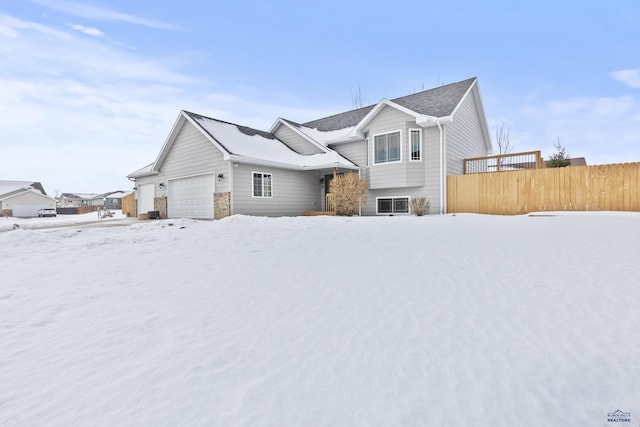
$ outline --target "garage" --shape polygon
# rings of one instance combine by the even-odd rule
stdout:
[[[145,214],[150,211],[154,211],[154,196],[155,198],[154,184],[142,184],[137,186],[137,202],[138,214]]]
[[[56,200],[52,197],[45,195],[38,191],[31,189],[14,192],[4,196],[0,196],[0,212],[4,211],[14,217],[38,217],[38,210],[42,208],[56,208]]]
[[[168,180],[168,216],[171,218],[187,218],[210,219],[214,219],[214,209],[215,173],[207,174],[177,179]]]

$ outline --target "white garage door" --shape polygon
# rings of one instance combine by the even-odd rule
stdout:
[[[51,207],[44,204],[42,205],[16,205],[13,207],[12,214],[13,217],[23,217],[21,218],[38,217],[38,210],[41,208]]]
[[[168,181],[168,216],[171,218],[188,218],[213,219],[214,215],[214,173],[171,180]]]
[[[137,192],[138,214],[146,213],[154,210],[154,196],[155,198],[154,184],[145,184],[137,186]]]

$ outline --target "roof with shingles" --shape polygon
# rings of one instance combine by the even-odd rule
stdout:
[[[417,113],[435,117],[445,117],[451,115],[455,109],[476,79],[475,77],[466,80],[423,91],[413,94],[393,99],[391,101]],[[301,125],[308,127],[317,129],[321,131],[331,131],[356,126],[377,104],[372,105],[323,118],[304,123]],[[297,123],[287,120],[292,124],[296,125]]]
[[[33,189],[40,192],[44,195],[47,195],[41,183],[34,181],[22,181],[4,180],[0,180],[0,195],[8,194],[13,193],[19,190]]]

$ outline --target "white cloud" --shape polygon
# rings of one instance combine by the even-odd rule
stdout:
[[[75,30],[84,34],[97,37],[101,37],[105,35],[105,33],[98,29],[84,26],[79,24],[74,24],[68,23],[67,25],[74,30]]]
[[[102,37],[83,37],[70,30],[64,31],[0,14],[0,46],[7,46],[6,50],[0,49],[0,86],[3,92],[0,107],[0,150],[3,162],[2,179],[38,180],[48,188],[69,192],[101,192],[130,188],[125,176],[154,160],[181,109],[185,109],[266,130],[278,116],[287,116],[300,121],[326,115],[330,112],[306,109],[283,108],[277,101],[255,101],[253,96],[232,95],[211,90],[211,75],[204,79],[180,70],[193,67],[182,58],[146,57],[139,53],[121,49],[111,44]],[[263,99],[272,98],[267,94],[262,94]]]
[[[627,95],[618,97],[581,97],[547,100],[537,104],[529,104],[521,108],[522,113],[514,115],[511,135],[516,144],[516,151],[542,150],[543,156],[548,158],[555,150],[553,145],[559,141],[573,157],[586,157],[588,164],[602,164],[640,161],[640,99]]]
[[[627,85],[633,88],[640,88],[640,69],[630,69],[626,70],[621,70],[615,71],[610,73],[610,76],[626,85]]]
[[[13,38],[19,38],[19,30],[30,30],[49,36],[53,36],[60,39],[67,39],[70,37],[66,33],[35,22],[24,21],[5,14],[0,13],[0,36],[5,36]]]
[[[78,2],[63,0],[27,0],[41,6],[69,14],[75,16],[102,21],[121,22],[149,27],[154,28],[168,30],[174,29],[173,25],[166,23],[135,16],[128,14],[114,11],[96,6]]]

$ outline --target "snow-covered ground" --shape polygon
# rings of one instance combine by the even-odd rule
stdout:
[[[236,216],[219,221],[169,220],[137,223],[124,227],[17,230],[0,233],[0,426],[608,426],[607,415],[618,409],[630,415],[634,426],[640,422],[640,213],[585,213],[572,215],[503,217],[474,215],[360,218],[314,217],[268,219]]]
[[[58,215],[54,217],[17,218],[13,217],[0,217],[0,232],[21,228],[26,229],[41,229],[81,224],[111,222],[115,220],[122,220],[126,218],[124,214],[119,210],[111,211],[114,216],[101,218],[97,212],[93,212],[84,214],[72,215]]]

